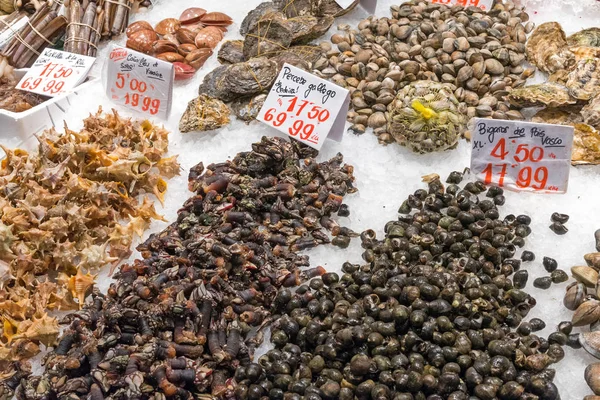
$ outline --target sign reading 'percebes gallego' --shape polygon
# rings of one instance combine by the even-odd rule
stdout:
[[[340,142],[343,134],[347,109],[349,104],[349,91],[343,88],[291,65],[284,64],[259,113],[257,119],[302,142],[319,150],[327,137]]]
[[[574,128],[570,126],[545,124],[518,121],[483,119],[476,118],[471,131],[472,148],[471,163],[471,172],[486,183],[521,191],[527,191],[547,193],[566,193],[569,175]]]

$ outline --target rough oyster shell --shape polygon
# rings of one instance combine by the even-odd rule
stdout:
[[[221,64],[232,64],[245,61],[243,50],[243,40],[230,40],[223,43],[218,53],[218,59]]]
[[[580,112],[580,107],[574,106],[570,106],[568,107],[563,107],[559,109],[551,108],[546,108],[537,112],[532,118],[532,122],[552,124],[571,125],[584,122]]]
[[[293,34],[292,41],[293,44],[306,44],[326,33],[333,23],[335,19],[331,16],[326,16],[319,18],[306,15],[308,16],[300,16],[288,19],[287,21]]]
[[[231,107],[233,111],[237,118],[248,123],[256,118],[266,99],[267,95],[265,94],[260,94],[256,96],[251,98],[241,98],[237,99],[232,102]]]
[[[269,57],[274,56],[281,51],[285,50],[291,45],[293,36],[290,24],[284,19],[277,17],[265,18],[258,21],[254,27],[252,27],[245,37],[243,49],[244,56],[246,60],[255,57]]]
[[[600,92],[600,59],[596,58],[579,61],[574,69],[569,74],[566,83],[570,95],[579,100],[589,100]]]
[[[573,125],[575,129],[571,162],[573,165],[600,164],[600,133],[592,127],[586,124],[581,123]]]
[[[399,144],[408,147],[413,151],[419,153],[425,153],[450,149],[456,146],[461,135],[465,129],[466,117],[458,111],[458,101],[454,95],[455,85],[430,81],[416,81],[400,90],[390,108],[389,132]]]
[[[592,27],[594,28],[585,29],[575,33],[566,38],[567,42],[570,46],[587,46],[596,47],[600,46],[600,28]]]
[[[280,9],[273,1],[268,1],[260,4],[246,15],[240,26],[240,34],[244,36],[255,26],[257,22],[261,20],[266,15],[276,13],[280,13]]]
[[[202,95],[190,101],[180,121],[179,130],[183,133],[193,131],[205,131],[217,129],[229,123],[229,117],[230,111],[226,104],[219,100],[205,95]]]
[[[596,93],[596,96],[589,101],[589,103],[584,106],[581,111],[581,114],[585,123],[592,126],[598,130],[600,127],[600,95]]]
[[[560,52],[567,46],[567,42],[565,34],[561,26],[556,22],[548,22],[540,25],[534,30],[526,44],[526,49],[528,60],[535,65],[541,70],[547,73],[552,73],[562,69],[566,69],[569,63],[570,56],[568,52]]]
[[[539,106],[558,107],[575,104],[577,100],[570,96],[569,91],[565,86],[551,82],[547,83],[528,86],[514,89],[508,94],[507,98],[512,105],[519,107],[528,107]]]
[[[276,62],[265,58],[254,58],[246,62],[234,64],[227,67],[220,77],[216,81],[218,97],[223,101],[230,101],[240,96],[252,96],[268,90],[274,82],[279,71]]]

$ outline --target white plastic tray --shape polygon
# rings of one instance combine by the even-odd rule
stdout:
[[[24,112],[16,113],[0,109],[0,144],[10,148],[20,147],[26,150],[31,150],[37,146],[37,141],[33,135],[54,126],[62,127],[62,121],[72,102],[77,101],[78,92],[99,79],[96,77],[88,76],[84,82],[75,88],[73,92],[52,98]],[[18,80],[27,73],[27,69],[20,69],[15,71]],[[4,154],[0,154],[0,158],[3,158]]]

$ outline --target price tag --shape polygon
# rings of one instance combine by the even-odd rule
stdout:
[[[95,61],[95,58],[62,51],[46,48],[23,77],[15,88],[46,96],[53,97],[61,95],[69,92],[84,81],[92,66]]]
[[[494,0],[429,0],[430,2],[435,3],[444,4],[449,6],[460,5],[465,7],[474,6],[478,7],[485,11],[489,10],[493,7]]]
[[[174,74],[174,69],[172,64],[129,49],[113,45],[110,52],[106,70],[106,94],[113,101],[134,110],[164,119],[168,118],[171,109]]]
[[[373,14],[375,13],[377,4],[377,0],[360,0],[359,4],[360,4],[361,7],[365,9],[368,13]],[[349,6],[353,4],[355,0],[335,0],[338,5],[344,9],[348,8]]]
[[[341,141],[345,125],[345,119],[350,100],[348,90],[286,63],[283,67],[270,91],[264,104],[258,115],[257,119],[316,149],[320,149],[327,136],[336,141]]]
[[[472,146],[471,165],[471,172],[487,184],[493,184],[521,191],[528,191],[548,193],[565,193],[567,189],[570,166],[574,128],[570,126],[532,123],[520,121],[482,119],[476,118],[471,133]]]

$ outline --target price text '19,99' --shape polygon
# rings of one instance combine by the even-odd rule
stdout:
[[[161,102],[162,100],[145,95],[148,88],[146,83],[135,78],[131,78],[130,73],[117,73],[117,78],[115,84],[117,88],[122,89],[126,91],[124,96],[125,104],[135,108],[138,108],[145,112],[148,112],[153,115],[157,114],[160,108]]]

